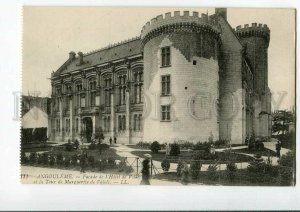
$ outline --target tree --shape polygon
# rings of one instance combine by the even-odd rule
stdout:
[[[273,118],[272,133],[278,135],[284,135],[288,133],[289,127],[289,123],[294,123],[295,119],[294,117],[294,113],[292,111],[280,110],[273,113]]]

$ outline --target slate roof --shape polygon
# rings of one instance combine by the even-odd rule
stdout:
[[[70,73],[74,71],[79,70],[93,66],[107,63],[108,62],[113,61],[132,56],[137,55],[142,53],[142,50],[141,39],[138,37],[130,40],[112,45],[83,55],[83,60],[85,63],[81,65],[79,65],[79,60],[78,56],[73,60],[72,61],[68,61],[68,60],[56,71],[53,76],[57,76],[63,74]]]

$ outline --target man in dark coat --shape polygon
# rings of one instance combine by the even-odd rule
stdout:
[[[276,149],[277,157],[280,158],[281,144],[279,140],[276,145]]]
[[[149,166],[150,161],[149,159],[145,159],[142,163],[143,167],[141,172],[142,174],[142,180],[140,184],[143,185],[150,185],[150,180],[149,182],[150,174],[150,169],[149,171],[150,166],[150,164]]]
[[[117,138],[115,136],[114,138],[114,142],[116,145],[117,141]]]
[[[110,140],[110,146],[112,143],[112,138],[110,136],[109,142]]]
[[[87,153],[84,149],[82,153],[80,156],[80,161],[81,171],[79,172],[85,173],[86,163],[87,157]]]

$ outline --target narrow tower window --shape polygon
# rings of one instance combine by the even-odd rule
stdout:
[[[162,67],[168,66],[172,65],[170,63],[170,47],[165,47],[161,49],[161,55],[162,63]]]
[[[165,76],[161,76],[161,80],[162,92],[162,96],[170,95],[170,75],[163,75]]]

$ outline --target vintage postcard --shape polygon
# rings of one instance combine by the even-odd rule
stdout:
[[[23,6],[23,59],[21,113],[21,183],[26,184],[111,185],[200,185],[249,186],[294,186],[296,182],[295,171],[295,34],[295,9],[201,8],[117,7],[43,7]]]

